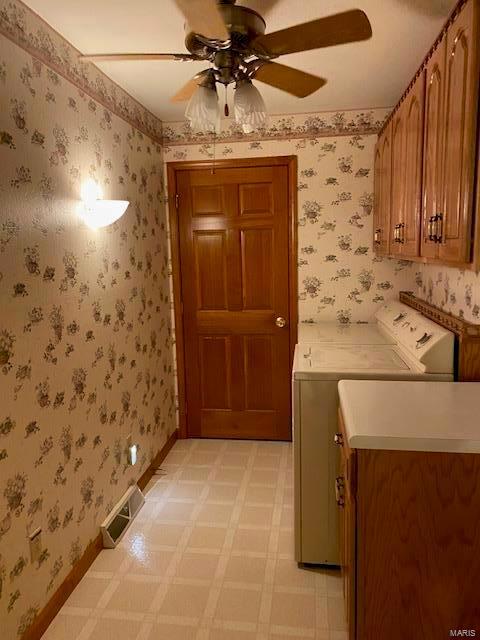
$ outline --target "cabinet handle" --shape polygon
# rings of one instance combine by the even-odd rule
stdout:
[[[374,235],[374,240],[375,244],[381,244],[380,236],[382,230],[379,228],[375,230]]]
[[[436,215],[435,234],[436,237],[435,242],[440,243],[442,242],[443,236],[443,214],[441,213],[437,213]]]
[[[443,213],[437,213],[429,218],[428,227],[428,239],[432,242],[439,243],[442,241],[443,229]]]
[[[405,223],[401,223],[399,226],[399,241],[402,245],[405,241],[405,231],[406,227]]]
[[[345,500],[343,490],[345,486],[345,480],[343,476],[337,476],[335,480],[335,492],[337,505],[342,508],[345,506]]]
[[[336,433],[334,436],[334,444],[338,446],[343,446],[344,442],[343,439],[343,435],[340,433]]]

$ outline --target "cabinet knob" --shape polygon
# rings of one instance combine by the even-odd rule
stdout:
[[[280,316],[276,318],[275,322],[276,326],[280,328],[284,328],[286,326],[287,322],[285,318]]]
[[[334,444],[336,444],[338,446],[343,446],[344,442],[343,439],[343,435],[340,433],[336,433],[334,436]]]

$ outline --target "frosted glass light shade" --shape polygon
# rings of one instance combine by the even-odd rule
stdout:
[[[191,98],[188,104],[185,112],[185,116],[190,123],[191,128],[194,132],[211,133],[215,131],[218,125],[220,119],[218,99],[217,91],[215,87],[211,88],[206,86],[199,85],[197,89]]]
[[[242,80],[237,86],[235,90],[234,101],[234,113],[236,122],[240,125],[245,133],[250,133],[254,130],[260,128],[266,123],[267,117],[266,106],[260,93],[250,80]]]
[[[83,220],[90,228],[95,229],[101,228],[112,224],[122,217],[129,205],[129,201],[119,200],[98,200],[91,204],[80,201],[79,214]]]
[[[81,200],[78,204],[77,213],[90,228],[95,229],[107,226],[119,219],[125,212],[129,205],[129,201],[121,200],[102,200],[102,188],[96,181],[90,178],[83,183],[80,192]]]

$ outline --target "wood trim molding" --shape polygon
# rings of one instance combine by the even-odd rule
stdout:
[[[179,238],[179,229],[176,202],[177,184],[176,175],[178,171],[201,169],[212,169],[244,167],[277,166],[287,166],[288,170],[289,198],[289,279],[290,301],[290,367],[292,366],[295,346],[297,339],[298,311],[297,254],[297,196],[298,166],[297,155],[254,158],[189,161],[167,162],[168,201],[172,268],[173,292],[175,327],[175,338],[179,411],[179,438],[187,438],[186,398],[184,336]]]
[[[32,624],[22,636],[20,640],[40,640],[53,620],[90,567],[103,548],[103,539],[100,533],[88,544],[82,556],[76,563],[48,602],[35,618]],[[158,467],[168,454],[177,439],[177,429],[170,436],[162,448],[153,459],[149,466],[136,483],[143,490],[150,480]]]
[[[142,492],[153,476],[155,472],[171,450],[178,438],[178,430],[174,430],[165,443],[162,448],[152,460],[149,466],[138,480],[137,483]]]
[[[410,292],[400,292],[399,298],[401,302],[415,309],[431,320],[451,331],[455,334],[456,338],[455,351],[455,380],[466,382],[480,381],[480,325],[475,325],[461,318],[455,316],[431,304],[416,297]]]
[[[461,318],[455,316],[417,297],[412,292],[400,292],[399,297],[401,302],[419,311],[428,318],[453,332],[458,336],[462,335],[480,338],[480,325],[473,324]]]
[[[457,18],[459,14],[468,0],[458,0],[458,1],[450,13],[441,30],[428,52],[425,56],[416,72],[398,102],[394,107],[389,115],[385,120],[380,130],[378,135],[381,135],[407,96],[417,79],[426,68],[429,61],[438,46],[446,35],[447,31]]]

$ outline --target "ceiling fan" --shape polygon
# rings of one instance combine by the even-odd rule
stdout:
[[[216,101],[216,82],[227,86],[234,82],[236,86],[236,96],[244,92],[243,106],[247,111],[254,108],[253,102],[259,97],[263,105],[257,104],[255,108],[265,110],[261,97],[250,81],[255,79],[300,98],[310,95],[326,84],[326,79],[273,61],[282,55],[366,40],[372,36],[371,24],[362,10],[351,10],[265,34],[266,22],[259,13],[247,7],[235,4],[235,0],[174,0],[185,17],[187,34],[184,42],[189,53],[128,53],[92,54],[80,56],[85,60],[98,61],[150,60],[205,61],[211,64],[209,68],[197,74],[171,98],[172,102],[192,101],[196,94],[201,108],[207,109],[206,99],[214,92]]]

